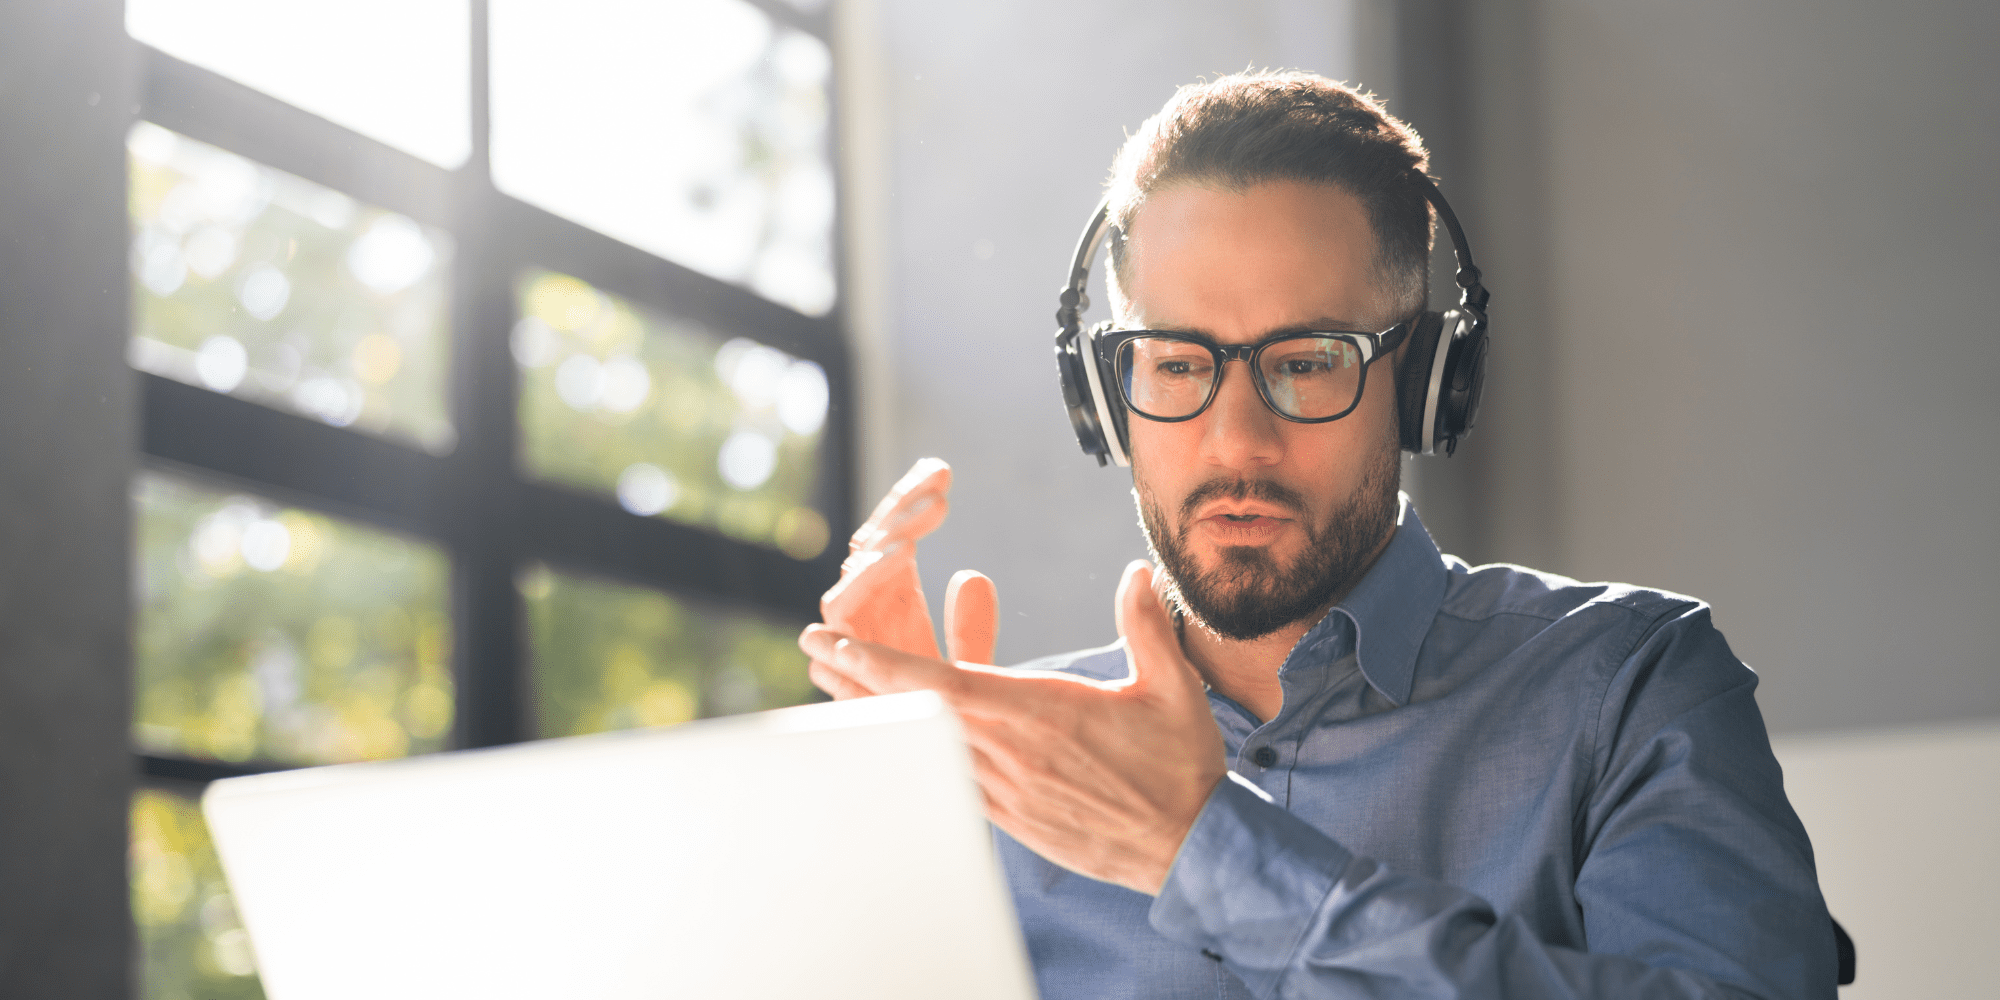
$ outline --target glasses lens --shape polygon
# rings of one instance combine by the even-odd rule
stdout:
[[[1357,402],[1362,384],[1361,354],[1353,343],[1344,338],[1324,336],[1302,336],[1274,342],[1264,348],[1256,363],[1257,373],[1275,409],[1287,416],[1302,419],[1322,419],[1342,414]]]
[[[1200,410],[1209,398],[1216,376],[1213,354],[1202,344],[1162,337],[1140,337],[1121,344],[1117,358],[1117,369],[1127,404],[1142,415],[1165,419],[1176,419],[1189,416]]]

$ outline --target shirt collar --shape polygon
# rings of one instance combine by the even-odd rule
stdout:
[[[1303,653],[1315,660],[1345,654],[1347,626],[1351,623],[1359,669],[1370,684],[1397,706],[1407,704],[1413,684],[1416,656],[1441,604],[1448,576],[1439,552],[1406,493],[1399,496],[1398,527],[1385,550],[1350,594],[1300,641],[1293,658]]]

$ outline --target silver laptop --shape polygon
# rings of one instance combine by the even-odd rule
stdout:
[[[984,822],[957,721],[934,694],[916,693],[786,709],[677,727],[229,779],[210,785],[203,807],[271,1000],[482,998],[955,998],[1031,1000],[1035,995],[1018,928]]]

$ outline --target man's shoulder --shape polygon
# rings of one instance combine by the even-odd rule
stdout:
[[[1588,582],[1507,563],[1472,567],[1447,556],[1449,579],[1432,636],[1443,640],[1437,651],[1445,656],[1477,650],[1479,659],[1570,683],[1579,683],[1616,701],[1642,696],[1667,708],[1697,703],[1725,690],[1755,686],[1755,675],[1738,659],[1712,621],[1710,606],[1699,599],[1670,591],[1611,582]]]
[[[1589,582],[1516,564],[1500,563],[1471,566],[1453,556],[1444,556],[1449,576],[1438,613],[1473,622],[1504,617],[1523,617],[1553,623],[1561,620],[1590,618],[1592,612],[1611,612],[1615,618],[1655,622],[1707,612],[1709,606],[1697,598],[1661,589],[1604,581]]]
[[[1051,655],[1016,665],[1014,669],[1059,671],[1098,680],[1113,680],[1125,678],[1129,671],[1124,640],[1120,639],[1105,646]]]

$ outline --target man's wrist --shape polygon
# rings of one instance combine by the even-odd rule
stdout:
[[[1191,831],[1220,784],[1226,782],[1226,772],[1207,783],[1193,809],[1183,820],[1153,837],[1135,860],[1136,864],[1130,877],[1115,880],[1120,884],[1154,897],[1159,895]]]

